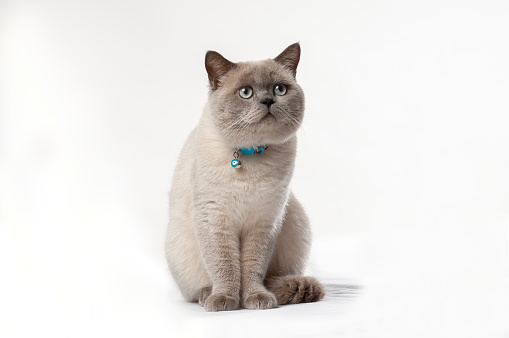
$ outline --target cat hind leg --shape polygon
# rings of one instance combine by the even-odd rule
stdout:
[[[315,302],[321,300],[325,294],[324,289],[320,282],[312,277],[296,275],[289,275],[287,276],[280,276],[270,277],[265,280],[265,285],[267,289],[275,295],[279,305]]]
[[[205,302],[207,299],[212,293],[212,286],[207,286],[205,287],[204,287],[200,290],[198,298],[198,303],[202,306],[204,306]]]
[[[311,234],[309,222],[306,214],[302,206],[292,193],[290,195],[286,208],[286,212],[280,233],[278,237],[273,255],[264,283],[266,288],[275,295],[279,305],[320,301],[324,296],[324,289],[318,280],[312,277],[307,277],[303,275],[308,257],[311,243]]]

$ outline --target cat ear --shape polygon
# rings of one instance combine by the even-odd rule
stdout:
[[[222,55],[214,51],[207,51],[205,58],[205,65],[208,75],[211,87],[214,91],[218,87],[220,78],[232,69],[236,64],[231,62],[223,57]]]
[[[297,42],[287,47],[282,53],[277,56],[274,60],[282,65],[292,71],[293,75],[296,76],[296,71],[300,58],[301,49],[300,48],[300,44]]]

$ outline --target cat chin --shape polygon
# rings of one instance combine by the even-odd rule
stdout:
[[[286,143],[290,139],[295,136],[298,130],[298,127],[290,126],[286,126],[283,128],[278,125],[271,124],[272,128],[268,128],[268,126],[263,126],[262,124],[258,124],[257,128],[253,129],[250,133],[247,133],[243,135],[237,135],[230,140],[233,143],[242,146],[239,148],[245,147],[258,146],[277,145]]]
[[[253,147],[254,146],[266,146],[283,144],[295,136],[298,130],[298,127],[292,126],[286,126],[284,129],[273,125],[273,128],[268,128],[259,124],[257,128],[241,133],[231,134],[221,131],[219,131],[223,139],[228,146],[236,149]]]
[[[255,146],[271,146],[285,144],[296,135],[294,133],[283,138],[281,137],[272,137],[252,139],[238,140],[226,140],[226,142],[230,147],[235,149],[248,148]]]

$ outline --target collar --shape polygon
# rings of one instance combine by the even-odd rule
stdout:
[[[246,155],[254,155],[252,154],[261,155],[264,151],[264,150],[268,148],[268,146],[262,147],[264,146],[258,146],[256,147],[246,148],[242,148],[237,151],[239,151]]]
[[[257,154],[255,155],[260,155],[269,147],[267,146],[258,146],[254,147],[246,148],[241,148],[234,152],[233,155],[234,159],[231,162],[231,166],[236,169],[242,168],[241,167],[241,161],[238,159],[240,155],[240,153],[247,155],[252,155]]]

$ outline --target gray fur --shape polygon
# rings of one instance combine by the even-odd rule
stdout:
[[[293,173],[296,153],[296,132],[301,124],[304,113],[304,94],[295,79],[296,69],[300,55],[300,47],[296,44],[290,46],[274,60],[232,63],[214,51],[206,54],[206,66],[211,86],[208,102],[198,125],[185,143],[177,164],[170,196],[170,220],[166,243],[166,255],[171,272],[186,300],[200,303],[208,311],[234,310],[241,306],[252,309],[274,308],[279,304],[316,301],[323,297],[323,287],[316,279],[302,276],[310,248],[311,236],[308,219],[302,207],[290,191],[289,184]],[[236,170],[230,166],[233,152],[240,148],[261,145],[269,146],[262,155],[241,156],[242,168]],[[244,86],[252,86],[253,96],[247,99],[241,97],[238,90]],[[288,91],[283,95],[274,95],[275,84],[285,84]],[[260,101],[271,99],[275,102],[269,107]]]

